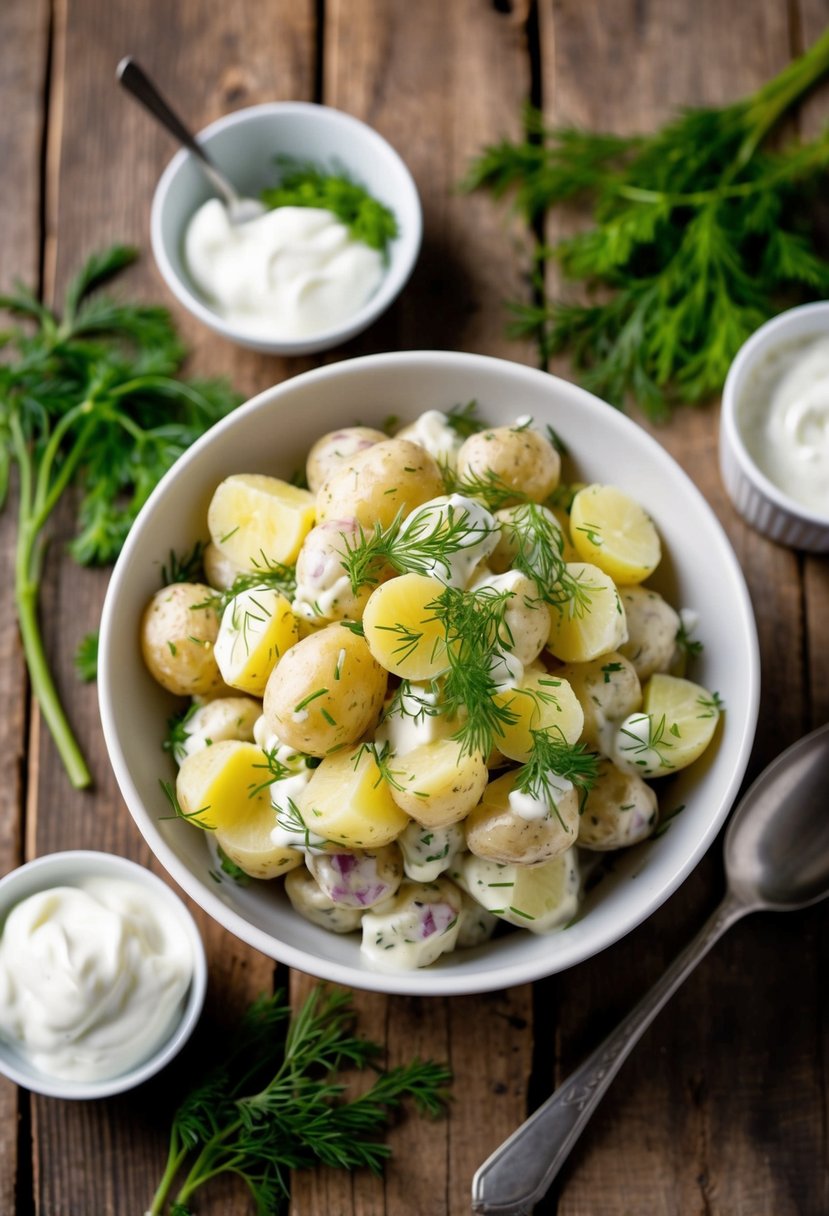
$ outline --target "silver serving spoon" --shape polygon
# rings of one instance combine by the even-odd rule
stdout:
[[[803,908],[829,895],[829,727],[828,723],[788,748],[762,772],[738,804],[726,834],[724,849],[727,884],[726,897],[694,939],[636,1007],[571,1076],[476,1172],[472,1186],[473,1211],[500,1216],[526,1216],[548,1189],[621,1066],[645,1030],[697,964],[731,925],[748,913],[759,910],[782,911]]]
[[[154,84],[134,59],[125,56],[116,68],[116,79],[129,92],[189,151],[197,158],[205,175],[226,205],[232,224],[242,224],[263,214],[267,208],[258,200],[242,197],[162,96]]]

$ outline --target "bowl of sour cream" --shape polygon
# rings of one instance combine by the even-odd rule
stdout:
[[[248,107],[223,117],[203,130],[197,137],[243,197],[266,201],[261,216],[236,224],[189,152],[182,150],[170,162],[157,185],[151,213],[151,243],[159,271],[180,303],[207,326],[233,342],[271,354],[298,355],[329,349],[357,335],[383,313],[404,286],[416,262],[421,243],[422,219],[418,194],[410,172],[395,150],[375,130],[344,112],[312,103],[282,102]],[[304,172],[317,180],[281,194],[276,193],[284,181]]]
[[[162,880],[138,864],[108,853],[73,851],[46,855],[16,869],[0,880],[0,1071],[16,1083],[36,1093],[71,1099],[101,1098],[133,1088],[157,1073],[177,1054],[195,1028],[204,1002],[207,969],[203,945],[194,921],[180,899]]]
[[[829,302],[818,302],[787,310],[760,327],[738,352],[726,380],[723,396],[719,446],[720,466],[724,484],[738,512],[755,528],[780,544],[812,552],[829,552]]]

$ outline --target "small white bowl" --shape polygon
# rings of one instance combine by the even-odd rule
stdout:
[[[299,102],[278,102],[244,108],[219,119],[200,132],[197,137],[242,196],[257,197],[262,188],[277,183],[276,155],[284,155],[301,162],[313,162],[327,168],[340,167],[395,213],[399,234],[390,245],[388,265],[380,286],[360,310],[342,324],[303,339],[265,340],[223,320],[205,301],[190,279],[182,253],[186,227],[199,206],[215,195],[190,152],[179,150],[162,174],[154,195],[151,216],[151,246],[160,272],[179,302],[203,323],[233,342],[268,354],[295,355],[321,351],[339,345],[364,330],[386,310],[408,280],[419,253],[422,233],[422,214],[417,190],[410,172],[396,151],[373,129],[348,114],[326,106]]]
[[[806,551],[829,552],[829,513],[822,514],[795,500],[772,481],[756,464],[745,443],[741,419],[741,403],[754,375],[764,362],[786,347],[817,338],[829,338],[829,302],[818,302],[794,308],[780,314],[762,325],[740,349],[729,370],[723,393],[719,441],[720,472],[726,489],[740,515],[753,527],[779,544]]]
[[[125,802],[151,849],[177,882],[210,916],[250,945],[291,966],[333,982],[390,993],[445,996],[507,988],[578,964],[622,937],[662,904],[694,867],[717,834],[738,791],[751,751],[759,700],[759,658],[755,623],[742,571],[718,521],[696,487],[662,447],[629,418],[574,385],[532,368],[474,354],[420,351],[357,358],[319,368],[270,388],[217,424],[184,455],[158,485],[132,529],[111,578],[102,617],[98,688],[105,741]],[[666,810],[685,805],[663,836],[615,855],[612,870],[588,893],[576,921],[562,933],[541,936],[517,930],[483,946],[453,953],[417,972],[381,972],[370,967],[355,935],[337,936],[302,918],[290,906],[280,883],[217,881],[206,835],[180,819],[170,819],[158,783],[159,775],[174,780],[173,761],[160,750],[168,717],[180,704],[155,683],[143,664],[139,643],[140,619],[146,603],[159,586],[159,568],[171,549],[185,552],[205,533],[207,508],[217,483],[232,472],[265,472],[284,477],[303,465],[310,446],[324,433],[356,421],[379,426],[392,410],[404,424],[428,409],[446,409],[474,398],[485,421],[510,425],[518,414],[530,414],[541,429],[550,424],[571,453],[577,481],[610,481],[632,494],[654,516],[666,553],[651,584],[673,603],[697,611],[704,650],[689,675],[724,698],[726,709],[716,743],[696,764],[671,778],[661,797]]]
[[[73,886],[90,877],[118,878],[144,886],[166,906],[169,916],[177,919],[191,945],[193,960],[193,973],[175,1029],[144,1061],[116,1077],[88,1082],[54,1078],[37,1069],[9,1043],[0,1038],[0,1071],[17,1084],[35,1093],[65,1099],[98,1099],[133,1089],[156,1074],[174,1058],[188,1040],[198,1021],[204,1003],[207,980],[207,966],[203,943],[193,918],[181,900],[166,883],[144,867],[117,855],[101,852],[79,850],[48,854],[14,869],[0,880],[0,928],[13,907],[34,894],[61,885]]]

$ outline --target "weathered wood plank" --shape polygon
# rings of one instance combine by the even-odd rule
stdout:
[[[137,55],[196,128],[230,109],[264,100],[312,96],[315,76],[315,9],[311,0],[283,8],[277,21],[262,21],[262,9],[251,0],[229,7],[216,1],[198,5],[141,4],[59,0],[55,7],[54,112],[49,142],[47,284],[49,295],[58,294],[82,256],[115,240],[132,241],[146,253],[125,287],[137,297],[169,302],[194,353],[190,369],[200,374],[225,374],[241,392],[252,393],[295,371],[298,364],[255,356],[211,337],[172,303],[150,261],[148,234],[150,201],[156,180],[174,150],[170,140],[114,83],[114,66],[125,52]],[[236,1016],[254,995],[272,986],[273,963],[239,943],[199,913],[210,961],[210,992],[203,1026],[179,1068],[133,1095],[106,1103],[70,1104],[37,1101],[34,1125],[37,1206],[44,1214],[143,1211],[163,1166],[169,1117],[187,1076],[195,1080],[218,1044],[225,1043]],[[40,730],[36,769],[36,806],[30,834],[31,848],[38,853],[78,846],[109,849],[148,862],[148,853],[118,795],[103,747],[94,688],[80,687],[73,673],[72,656],[79,637],[96,626],[107,580],[106,572],[78,571],[63,554],[72,526],[68,510],[56,519],[43,605],[50,659],[94,773],[95,792],[71,792],[46,731]],[[219,1184],[199,1208],[206,1213],[228,1213],[234,1190]]]
[[[467,0],[451,4],[390,5],[380,0],[335,0],[325,6],[323,100],[356,115],[379,130],[404,157],[416,180],[424,209],[424,246],[417,269],[399,301],[373,329],[350,344],[349,353],[368,353],[385,349],[434,347],[478,351],[533,362],[532,350],[505,341],[501,300],[524,294],[520,259],[514,255],[519,231],[484,197],[466,198],[455,192],[472,156],[487,143],[519,129],[521,105],[529,94],[529,57],[522,23],[490,6]],[[294,1179],[292,1209],[303,1216],[407,1214],[461,1212],[468,1209],[471,1177],[480,1162],[524,1117],[532,1048],[530,990],[525,988],[489,997],[459,1001],[421,1001],[357,994],[362,1026],[386,1045],[388,1065],[401,1064],[416,1054],[450,1061],[456,1078],[450,1117],[436,1123],[410,1117],[392,1131],[388,1139],[394,1154],[382,1181],[321,1171]]]
[[[37,286],[40,246],[40,153],[44,116],[44,85],[49,39],[49,7],[45,0],[11,0],[0,8],[0,95],[4,100],[4,119],[0,132],[0,160],[5,168],[0,178],[0,292],[11,289],[16,279]],[[13,486],[0,520],[0,698],[4,709],[0,719],[0,753],[4,758],[4,778],[0,787],[0,874],[6,873],[22,862],[25,791],[25,758],[27,715],[27,683],[15,615],[13,578],[16,519],[15,490]],[[18,1179],[18,1118],[28,1110],[28,1099],[6,1080],[0,1078],[0,1211],[12,1212],[17,1196],[26,1203],[28,1162],[21,1161],[21,1175]]]
[[[798,926],[760,921],[739,927],[692,978],[628,1062],[543,1210],[566,1215],[644,1211],[658,1213],[818,1213],[815,1184],[821,1174],[821,1130],[798,1113],[821,1108],[811,1062],[819,1044],[813,1004],[817,977],[808,916]],[[765,4],[731,9],[726,23],[717,4],[644,6],[630,2],[609,7],[556,0],[540,7],[545,111],[549,120],[617,131],[650,130],[677,104],[722,103],[752,89],[784,65],[790,54],[786,5]],[[727,502],[716,471],[716,415],[710,409],[682,411],[656,434],[707,495],[734,543],[754,598],[764,662],[764,699],[752,772],[804,729],[802,591],[797,559],[745,529]],[[696,927],[721,890],[721,866],[712,855],[658,914],[616,947],[561,978],[559,1081],[637,999]],[[774,962],[784,950],[789,964],[785,996],[780,990]]]

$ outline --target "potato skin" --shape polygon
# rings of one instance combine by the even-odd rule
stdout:
[[[347,554],[349,545],[354,546],[359,541],[360,529],[355,519],[330,520],[316,526],[307,534],[296,562],[297,592],[295,602],[298,615],[317,624],[345,619],[355,621],[360,619],[373,588],[368,583],[355,594],[341,560]],[[389,569],[377,576],[383,579],[394,572]]]
[[[680,617],[674,608],[665,601],[661,595],[649,588],[637,584],[618,587],[628,624],[628,639],[618,650],[631,661],[642,684],[655,672],[667,672],[670,668],[676,652],[676,638],[680,628]]]
[[[563,852],[575,843],[579,824],[579,794],[575,788],[560,796],[557,804],[558,815],[553,811],[543,818],[525,819],[510,807],[508,800],[516,779],[516,773],[510,772],[490,783],[480,804],[471,811],[465,823],[467,847],[474,855],[504,864],[533,865],[547,861]]]
[[[263,710],[267,726],[282,742],[298,751],[321,757],[360,738],[379,714],[386,691],[387,674],[372,656],[365,639],[339,624],[332,624],[301,640],[286,653],[271,674],[265,689]]]
[[[589,792],[579,822],[578,845],[593,851],[606,851],[634,845],[651,835],[657,823],[657,795],[637,774],[626,773],[607,760],[601,765],[596,782]]]
[[[401,757],[394,757],[390,763],[398,785],[391,788],[391,796],[398,806],[423,827],[443,828],[460,821],[478,802],[486,786],[488,776],[483,757],[478,752],[461,756],[461,744],[450,738],[420,745]]]
[[[388,437],[385,433],[373,428],[362,426],[354,426],[330,432],[320,437],[311,448],[306,462],[306,477],[310,491],[316,494],[324,483],[348,461],[360,452],[378,443],[384,442]]]
[[[214,656],[214,647],[220,622],[212,605],[213,590],[203,583],[178,583],[169,585],[156,592],[145,609],[140,626],[140,636],[142,655],[149,670],[158,683],[175,695],[212,697],[231,692],[224,683]]]
[[[633,664],[619,651],[613,651],[588,662],[569,664],[557,669],[554,675],[568,681],[584,712],[584,724],[581,738],[588,746],[607,756],[612,749],[616,725],[630,714],[639,710],[642,703],[642,689]]]
[[[461,481],[494,475],[498,480],[516,491],[516,499],[527,498],[535,502],[542,502],[558,485],[561,463],[558,453],[549,441],[531,428],[496,427],[472,435],[463,444],[458,454],[458,473]]]
[[[309,921],[331,932],[342,934],[353,932],[360,928],[364,909],[345,907],[334,903],[319,886],[312,874],[304,867],[292,870],[285,877],[285,891],[295,911]]]
[[[386,528],[400,512],[406,514],[428,501],[443,494],[444,487],[439,468],[433,457],[417,444],[404,439],[389,439],[356,454],[325,482],[317,496],[317,524],[330,520],[354,518],[368,531],[377,523]]]

